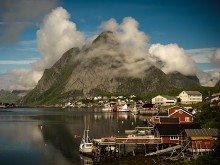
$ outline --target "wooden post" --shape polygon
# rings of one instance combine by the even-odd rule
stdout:
[[[120,155],[121,151],[120,153],[121,148],[119,143],[119,158],[121,157],[121,153]]]

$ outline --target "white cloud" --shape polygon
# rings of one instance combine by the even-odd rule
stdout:
[[[130,17],[125,17],[120,25],[115,19],[111,18],[111,19],[101,24],[100,29],[103,31],[112,31],[116,34],[117,38],[117,39],[120,43],[120,46],[124,55],[122,59],[120,59],[122,63],[122,66],[128,70],[128,74],[132,75],[133,76],[140,76],[142,72],[151,66],[151,65],[148,58],[148,48],[149,50],[148,41],[148,36],[143,32],[138,29],[139,24],[138,23],[134,18]],[[142,65],[142,67],[137,67],[138,65]],[[120,54],[120,52],[116,53],[112,53],[115,54]]]
[[[193,49],[185,50],[186,54],[190,57],[197,63],[210,63],[211,61],[211,59],[216,50],[216,48],[202,48],[200,49]]]
[[[4,89],[8,90],[9,88],[9,86],[13,85],[17,77],[10,73],[0,73],[0,89]]]
[[[42,56],[40,60],[34,64],[33,65],[36,70],[41,70],[41,71],[47,68],[49,68],[62,56],[64,52],[73,47],[81,47],[85,42],[83,33],[80,32],[76,30],[76,24],[70,21],[69,20],[70,16],[68,12],[64,9],[61,7],[59,7],[54,10],[44,19],[44,23],[40,30],[37,33],[37,41],[39,49],[40,52]]]
[[[159,60],[160,61],[162,65],[160,66],[162,70],[163,71],[167,74],[169,73],[176,72],[176,71],[183,74],[184,75],[194,75],[196,74],[198,69],[197,69],[193,60],[187,56],[182,48],[181,48],[176,44],[160,45],[162,44],[154,44],[150,47],[149,52],[154,59],[155,57],[155,62],[156,64]]]
[[[0,60],[0,64],[3,65],[9,65],[20,64],[18,65],[26,64],[30,64],[36,61],[35,59],[30,59],[28,60]]]
[[[201,71],[197,73],[197,77],[199,78],[200,82],[201,85],[204,86],[208,86],[212,87],[216,85],[216,84],[220,79],[220,69],[218,70],[212,70],[214,71],[205,72]]]
[[[212,57],[212,61],[216,64],[220,66],[220,49],[219,50],[218,48]]]
[[[36,71],[32,69],[14,69],[10,71],[11,74],[15,77],[16,77],[15,81],[16,82],[11,85],[10,84],[10,89],[18,89],[25,90],[34,88],[38,81],[42,76],[43,72],[41,71]]]
[[[157,66],[158,66],[166,73],[179,72],[185,75],[199,75],[202,84],[206,84],[213,85],[219,77],[219,74],[213,72],[208,74],[199,71],[196,67],[195,63],[209,62],[213,61],[219,64],[219,50],[214,55],[214,48],[184,50],[176,44],[163,45],[159,44],[148,45],[148,36],[143,32],[138,29],[139,23],[133,18],[127,17],[123,19],[122,23],[119,23],[113,18],[105,22],[103,22],[99,28],[103,31],[109,30],[115,32],[120,43],[121,50],[124,54],[123,58],[116,57],[119,53],[109,49],[105,51],[103,46],[102,50],[107,52],[122,63],[121,68],[126,68],[131,75],[136,76],[141,75],[152,63]],[[75,23],[70,21],[70,16],[68,12],[61,7],[54,9],[50,14],[48,14],[45,18],[42,25],[37,33],[37,44],[41,55],[40,59],[34,62],[34,59],[25,60],[16,62],[17,61],[0,61],[3,64],[26,64],[33,61],[32,68],[27,70],[23,69],[12,70],[10,74],[13,74],[16,78],[12,87],[14,89],[33,89],[41,77],[45,69],[49,68],[62,56],[64,52],[73,47],[82,47],[85,43],[85,37],[83,33],[77,31]],[[97,35],[94,33],[86,33],[87,35],[92,36],[89,40],[93,40]],[[30,42],[22,42],[23,45],[29,45],[34,44],[34,41]],[[94,50],[91,54],[95,55],[98,50]]]
[[[61,7],[57,7],[59,8],[54,9],[50,14],[45,17],[42,27],[38,30],[37,35],[37,42],[38,46],[41,56],[40,60],[36,61],[37,62],[32,63],[32,68],[28,70],[21,69],[13,70],[12,71],[13,74],[18,77],[14,84],[11,88],[16,89],[30,89],[34,88],[39,80],[42,76],[44,70],[51,67],[63,54],[64,52],[73,47],[81,47],[84,43],[84,34],[76,30],[76,26],[74,22],[69,21],[70,16],[66,10]]]

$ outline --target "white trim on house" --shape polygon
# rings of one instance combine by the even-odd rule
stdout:
[[[153,98],[152,99],[152,104],[161,105],[175,105],[177,101],[177,98],[174,96],[160,95],[157,96]]]
[[[168,115],[169,117],[178,112],[178,114],[180,110],[181,111],[191,116],[193,116],[191,113],[185,110],[180,108],[180,109],[175,110],[175,112],[171,113],[172,114]]]
[[[202,94],[198,91],[182,91],[179,95],[178,97],[181,99],[181,103],[184,104],[194,104],[200,102],[202,102]]]

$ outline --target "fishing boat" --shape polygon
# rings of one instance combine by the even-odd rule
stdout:
[[[88,135],[88,131],[90,130],[84,130],[84,134],[79,147],[79,150],[81,154],[90,155],[92,155],[93,149],[93,144],[90,139]]]
[[[83,136],[79,147],[79,151],[81,154],[88,155],[92,155],[93,153],[93,144],[90,139],[88,134],[89,130],[87,129],[86,128],[86,121],[85,123],[85,128]]]

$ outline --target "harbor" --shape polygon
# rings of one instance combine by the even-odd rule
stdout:
[[[182,107],[177,106],[173,106],[168,109],[166,113],[159,113],[152,116],[145,122],[145,126],[138,126],[133,129],[129,129],[124,130],[124,136],[115,136],[95,138],[92,141],[94,147],[92,155],[94,162],[101,162],[107,159],[120,159],[125,157],[136,156],[152,157],[153,156],[165,156],[163,161],[180,161],[178,160],[188,161],[192,159],[196,159],[200,155],[206,154],[214,150],[215,145],[217,142],[219,130],[214,128],[208,128],[210,129],[203,128],[199,125],[193,123],[193,115],[187,110]],[[185,119],[183,122],[182,118]]]

